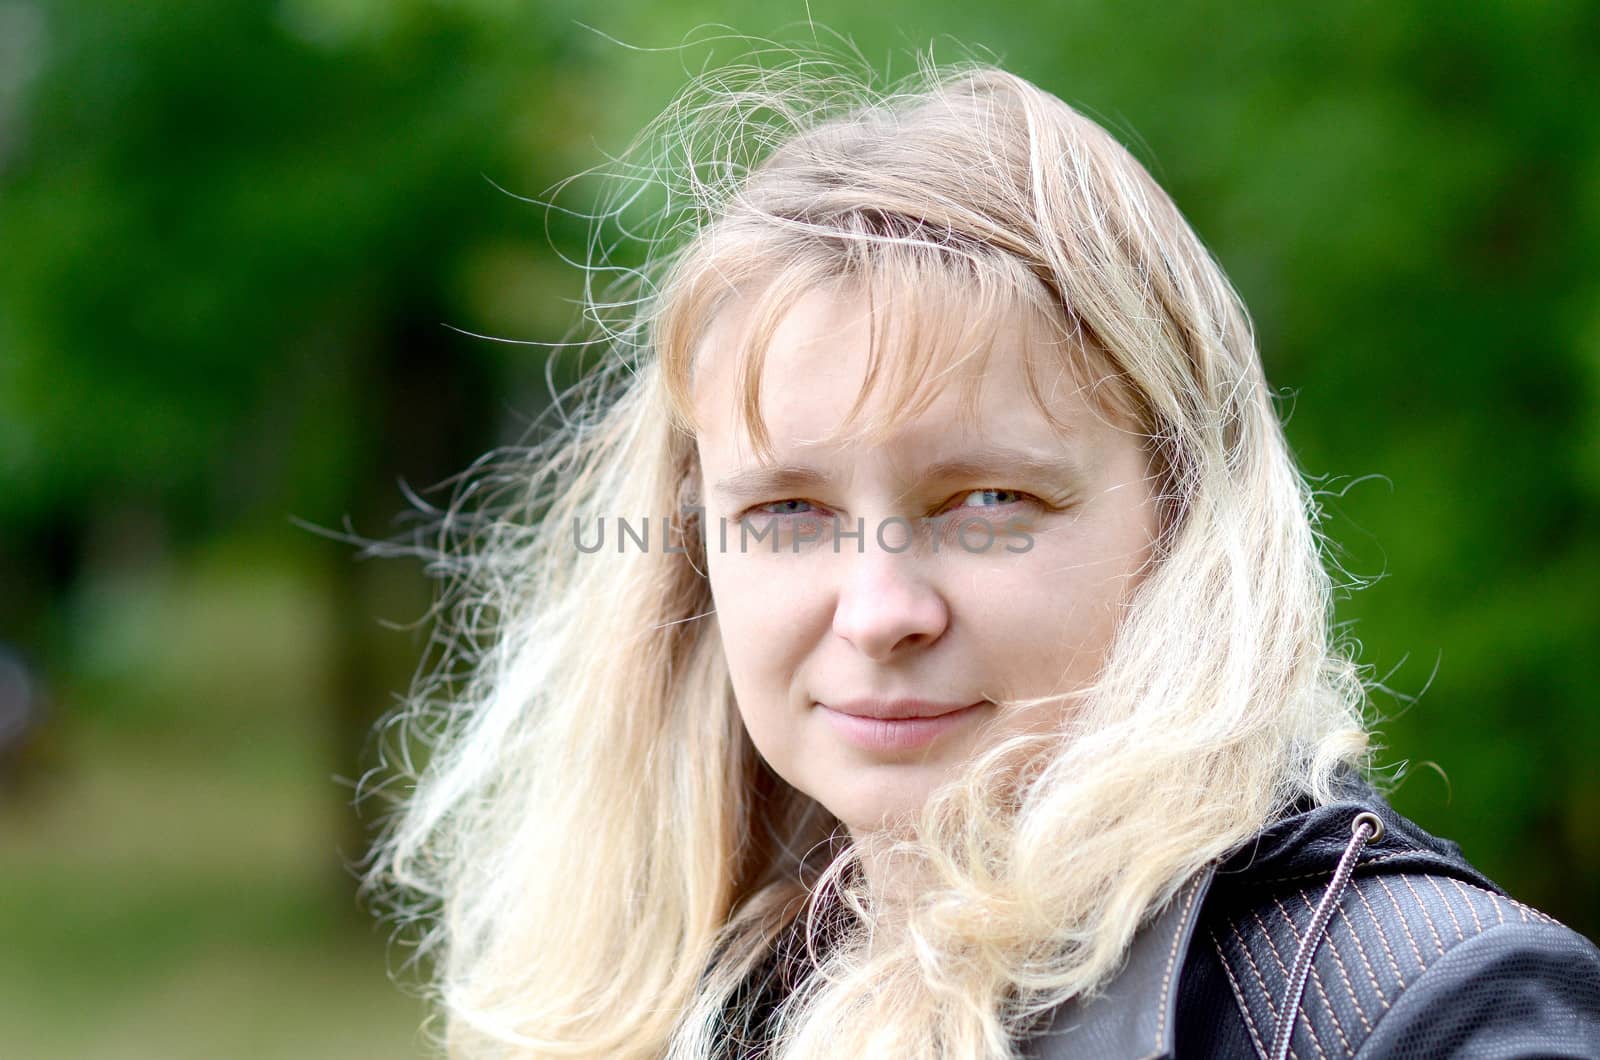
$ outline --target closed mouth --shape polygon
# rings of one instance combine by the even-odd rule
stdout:
[[[928,720],[944,717],[981,705],[984,701],[961,704],[940,703],[932,701],[908,699],[889,701],[855,700],[831,704],[819,702],[815,704],[835,713],[863,719],[890,722]]]

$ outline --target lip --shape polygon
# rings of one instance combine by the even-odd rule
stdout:
[[[988,701],[965,704],[944,704],[926,700],[903,699],[899,700],[862,700],[844,701],[834,705],[816,703],[836,732],[849,742],[865,750],[881,752],[914,750],[927,746],[947,731],[968,723]]]

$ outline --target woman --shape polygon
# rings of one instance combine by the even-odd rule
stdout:
[[[1032,84],[988,66],[928,74],[914,87],[875,97],[802,66],[731,87],[723,74],[668,113],[669,151],[651,161],[693,232],[643,274],[650,283],[575,412],[514,478],[527,490],[456,554],[471,678],[420,689],[407,720],[435,746],[373,872],[423,919],[451,1053],[463,1056],[1051,1057],[1193,1055],[1600,1054],[1600,953],[1582,937],[1515,903],[1441,841],[1394,814],[1365,780],[1369,749],[1359,670],[1330,635],[1330,592],[1308,494],[1282,439],[1243,306],[1168,197],[1106,132]]]

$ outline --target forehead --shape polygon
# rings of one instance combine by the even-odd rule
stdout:
[[[760,328],[750,305],[734,305],[716,322],[699,351],[694,378],[696,422],[702,434],[754,436],[757,416],[763,433],[792,445],[843,445],[899,433],[922,419],[936,420],[948,429],[982,427],[985,407],[1009,392],[1025,397],[1023,362],[1028,330],[1020,319],[997,320],[994,332],[970,335],[965,342],[950,341],[950,332],[909,314],[885,312],[857,292],[814,289],[803,294],[756,340]],[[937,358],[927,348],[934,335],[943,335],[948,354]]]
[[[690,421],[698,438],[750,446],[764,457],[772,457],[774,442],[790,446],[845,446],[890,440],[910,442],[927,435],[1001,441],[1021,431],[1037,442],[1071,436],[1074,422],[1093,403],[1103,375],[1084,346],[1022,291],[978,291],[938,281],[897,288],[839,280],[785,292],[776,284],[752,296],[730,298],[693,349]]]

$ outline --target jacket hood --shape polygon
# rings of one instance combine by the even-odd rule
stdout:
[[[1432,835],[1390,807],[1384,796],[1354,770],[1347,769],[1336,777],[1337,801],[1314,807],[1306,798],[1293,805],[1251,840],[1223,859],[1217,867],[1217,885],[1254,884],[1331,874],[1350,843],[1352,820],[1363,812],[1375,814],[1384,824],[1384,835],[1366,845],[1356,861],[1357,872],[1365,866],[1382,863],[1387,871],[1416,871],[1441,873],[1504,895],[1504,891],[1472,866],[1455,842]]]

